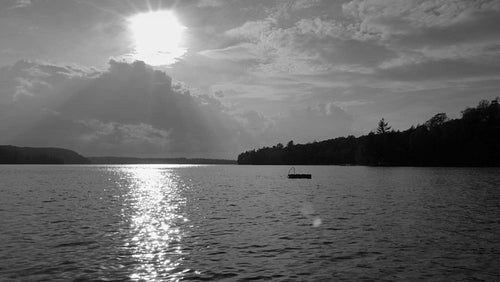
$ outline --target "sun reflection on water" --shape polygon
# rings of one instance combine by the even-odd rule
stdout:
[[[183,258],[188,253],[182,248],[183,228],[188,220],[179,210],[185,203],[185,199],[179,194],[182,186],[178,177],[170,166],[159,166],[145,165],[139,166],[122,167],[121,173],[127,178],[129,185],[129,197],[131,210],[127,212],[130,217],[130,235],[126,247],[133,252],[133,257],[137,262],[133,274],[129,277],[134,280],[149,281],[178,281],[188,269],[183,269],[180,265]]]

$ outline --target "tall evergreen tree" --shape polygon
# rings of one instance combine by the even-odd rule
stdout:
[[[385,120],[383,117],[379,122],[376,131],[377,134],[384,134],[389,131],[391,130],[391,128]]]

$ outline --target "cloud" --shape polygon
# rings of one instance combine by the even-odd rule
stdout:
[[[464,19],[452,25],[423,27],[406,34],[395,35],[394,39],[397,44],[416,47],[427,46],[437,47],[460,44],[475,43],[485,42],[486,43],[500,41],[500,33],[496,27],[500,24],[500,11],[485,11],[483,12],[473,12]]]
[[[141,154],[151,154],[168,153],[169,135],[168,131],[155,128],[149,124],[142,123],[136,124],[122,124],[115,122],[104,123],[94,119],[95,120],[83,120],[79,122],[88,129],[88,132],[82,134],[79,137],[87,147],[92,147],[96,150],[93,154],[110,154],[114,155]]]
[[[227,0],[223,1],[224,0],[200,0],[197,4],[198,7],[219,7],[223,5],[228,2]]]
[[[297,27],[302,34],[315,34],[319,38],[331,37],[336,38],[347,39],[351,39],[353,35],[353,31],[340,22],[333,20],[325,20],[318,17],[312,19],[305,18],[300,20],[296,23]]]
[[[483,77],[485,79],[493,77],[500,77],[500,64],[496,63],[484,62],[481,63],[464,60],[442,59],[444,60],[428,60],[412,64],[406,64],[381,70],[376,73],[378,77],[391,80],[412,81],[439,80],[460,80],[466,78],[479,78]]]
[[[289,19],[298,14],[299,14],[305,10],[309,9],[313,9],[319,7],[323,3],[329,1],[317,0],[276,0],[278,1],[268,2],[275,4],[275,6],[269,9],[269,16],[276,19],[283,20]]]
[[[219,49],[207,50],[199,52],[199,54],[207,57],[212,59],[223,60],[227,60],[239,62],[240,61],[255,61],[255,62],[263,60],[265,57],[265,50],[258,50],[260,47],[250,43],[242,43],[237,45],[236,45],[225,48]]]
[[[24,8],[29,6],[33,4],[32,0],[18,0],[12,1],[8,0],[7,2],[9,3],[10,1],[10,7],[11,9],[18,8]]]
[[[385,48],[393,52],[393,56],[387,55],[383,61],[377,61],[388,79],[392,73],[385,69],[394,67],[394,79],[398,80],[406,75],[408,80],[420,80],[426,66],[430,67],[427,74],[437,79],[444,77],[464,77],[470,74],[474,76],[494,71],[495,67],[483,63],[487,61],[494,61],[498,59],[498,53],[490,48],[497,45],[500,41],[500,33],[496,27],[500,24],[500,1],[471,1],[461,0],[447,1],[443,0],[415,1],[403,0],[399,1],[361,0],[354,0],[343,4],[343,13],[352,21],[348,24],[343,23],[336,29],[338,33],[344,30],[343,36],[350,36],[358,41],[371,42],[372,45]],[[452,68],[461,67],[466,69],[445,69],[440,66],[447,66]],[[352,52],[362,54],[365,52]]]
[[[259,112],[252,119],[264,128],[273,127],[280,122],[278,116],[292,119],[297,115],[288,112],[291,107],[302,113],[305,120],[319,119],[299,105],[319,105],[333,103],[343,109],[355,121],[352,127],[361,132],[374,129],[366,126],[373,119],[377,120],[395,108],[381,107],[378,101],[382,100],[389,105],[395,104],[394,100],[409,101],[412,94],[422,98],[423,93],[435,93],[442,91],[444,96],[478,87],[467,99],[473,103],[483,95],[489,98],[492,86],[499,78],[500,33],[496,27],[500,24],[500,1],[434,0],[353,0],[349,1],[305,1],[303,5],[296,1],[282,1],[266,2],[265,11],[249,18],[239,20],[222,34],[220,47],[200,52],[202,56],[218,61],[210,65],[233,63],[239,75],[228,76],[212,84],[210,89],[223,91],[224,96],[220,98],[244,109]],[[458,109],[467,105],[465,99],[458,101],[448,101],[440,105],[454,105]],[[430,107],[419,110],[426,115],[432,110],[445,111]],[[398,121],[397,125],[412,125],[408,117],[406,122]],[[400,106],[403,110],[414,106],[401,102]],[[418,108],[413,107],[413,117],[417,117]],[[280,113],[273,117],[271,107]],[[264,116],[266,121],[257,122],[259,116]],[[341,132],[349,132],[348,126]],[[484,80],[484,85],[477,84]]]
[[[365,105],[372,104],[375,102],[371,101],[370,101],[362,99],[361,100],[357,100],[341,101],[336,101],[330,102],[334,105],[342,109],[348,108],[349,107]]]
[[[499,23],[498,17],[500,8],[500,3],[496,1],[440,0],[416,1],[404,0],[391,0],[387,1],[377,0],[354,0],[342,5],[343,13],[356,21],[351,27],[355,27],[357,39],[369,39],[396,40],[403,44],[424,44],[428,45],[441,44],[450,44],[474,41],[480,39],[491,39],[492,35],[498,39],[498,33],[494,27]]]
[[[293,2],[293,8],[296,9],[305,9],[317,6],[324,0],[296,0],[294,1]]]
[[[227,59],[233,57],[233,60],[242,57],[240,52],[236,54],[232,51],[237,50],[242,51],[244,50],[248,57],[253,56],[258,62],[257,66],[251,65],[252,70],[256,72],[272,74],[273,73],[310,73],[323,71],[327,66],[320,62],[314,50],[300,46],[304,41],[300,38],[301,34],[298,28],[294,26],[289,28],[279,28],[276,21],[270,18],[262,21],[250,21],[245,23],[239,27],[231,29],[225,32],[226,36],[243,41],[224,49],[215,50],[220,54],[224,52],[224,56],[218,55]]]
[[[275,25],[276,21],[270,18],[259,21],[246,21],[243,25],[226,31],[225,34],[231,37],[242,38],[257,41],[262,38],[273,32],[273,26]]]
[[[240,149],[235,133],[240,130],[239,124],[232,119],[217,100],[202,96],[194,96],[184,89],[178,88],[164,72],[155,70],[141,62],[127,63],[110,61],[109,68],[96,74],[92,71],[83,73],[65,67],[27,62],[22,62],[2,68],[2,79],[7,79],[0,87],[0,105],[12,105],[0,127],[2,142],[28,145],[63,146],[79,150],[85,154],[112,154],[117,153],[146,155],[154,152],[169,155],[233,157]],[[23,95],[25,99],[15,99],[16,95]],[[42,112],[41,108],[50,109]]]
[[[397,57],[397,53],[386,46],[375,41],[370,41],[358,38],[356,34],[359,32],[353,25],[349,25],[333,19],[325,19],[318,17],[312,18],[302,18],[295,22],[284,25],[282,21],[274,17],[270,17],[259,21],[248,21],[240,26],[226,31],[224,35],[238,42],[221,49],[207,50],[199,53],[215,59],[220,59],[236,61],[253,59],[256,64],[248,64],[249,69],[257,73],[274,74],[319,74],[346,69],[367,72],[367,68],[372,68],[390,59]]]
[[[21,60],[12,65],[6,66],[0,68],[0,104],[11,104],[25,96],[29,96],[43,104],[51,103],[52,99],[57,99],[57,93],[61,93],[61,88],[70,85],[76,87],[84,80],[92,77],[98,74],[97,70],[90,68],[84,68],[76,66],[55,66],[47,63],[35,62]]]

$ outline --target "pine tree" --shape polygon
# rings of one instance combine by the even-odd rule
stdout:
[[[389,131],[391,130],[391,128],[385,120],[383,117],[379,122],[376,131],[377,134],[384,134]]]

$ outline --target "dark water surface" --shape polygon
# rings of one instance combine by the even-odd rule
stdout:
[[[297,172],[313,173],[312,180],[290,180],[285,177],[289,167],[277,166],[201,166],[146,165],[142,166],[0,166],[0,281],[86,281],[90,280],[117,281],[140,280],[144,281],[213,280],[240,281],[258,280],[293,281],[382,280],[500,281],[500,169],[476,168],[379,168],[357,167],[297,167]]]

